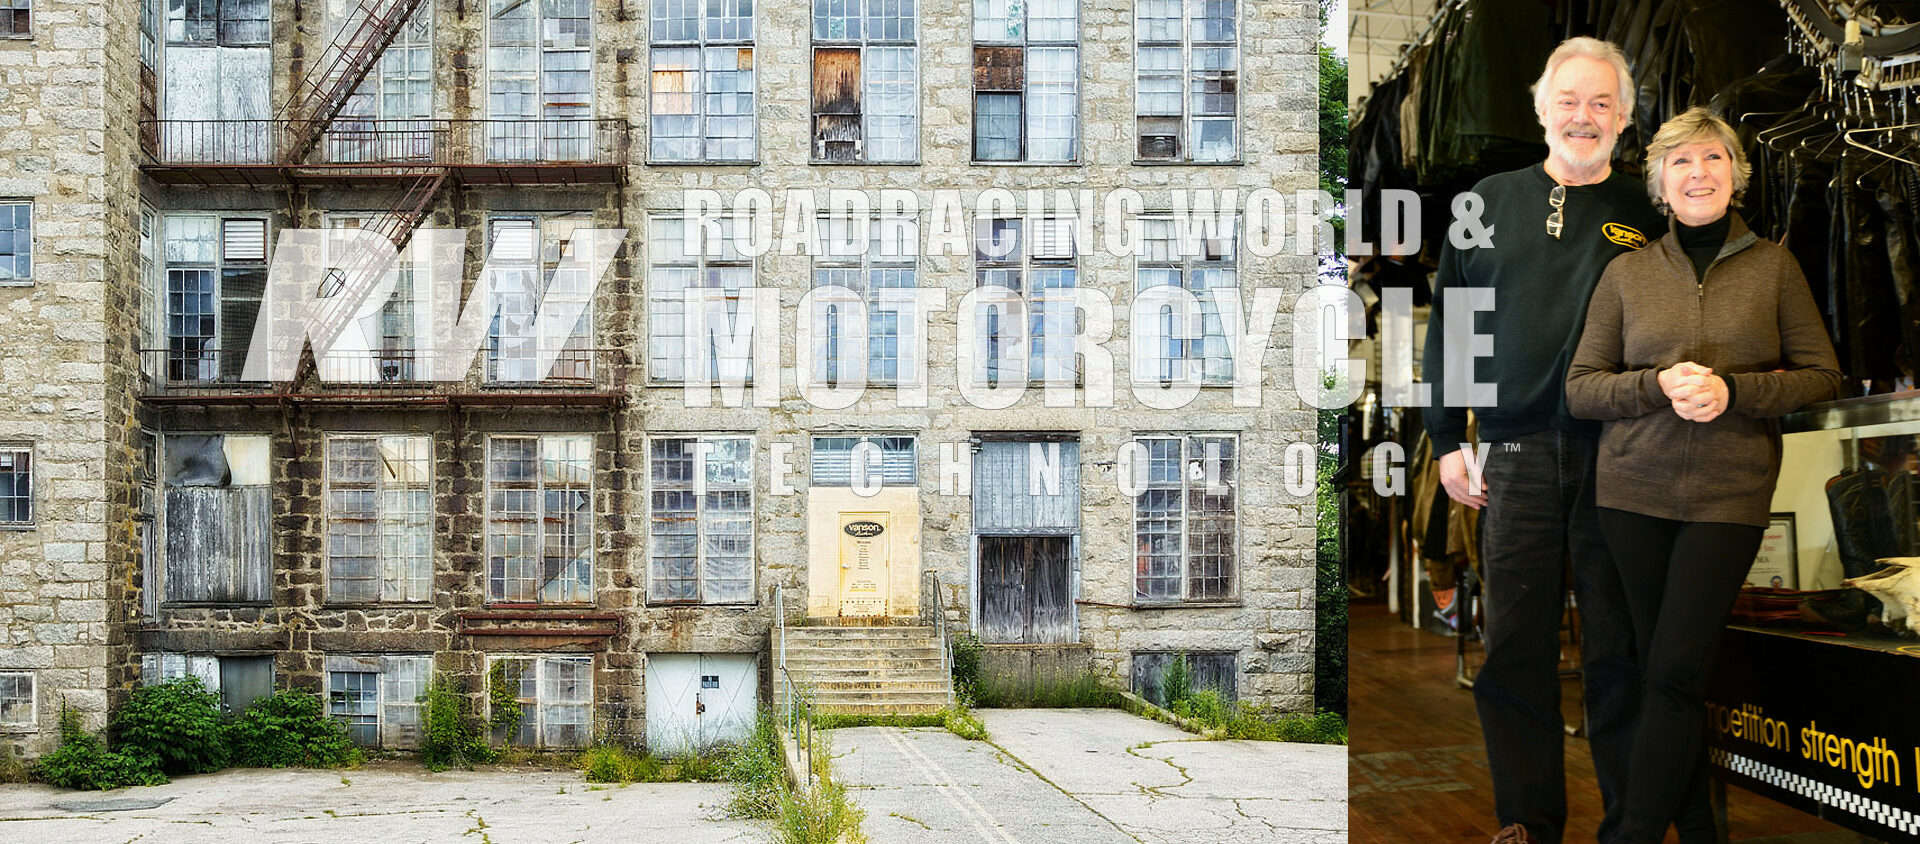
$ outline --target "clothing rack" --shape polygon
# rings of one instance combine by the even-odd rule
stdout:
[[[1365,108],[1366,101],[1371,99],[1371,93],[1383,82],[1397,77],[1404,71],[1414,49],[1426,42],[1447,14],[1466,5],[1467,0],[1441,0],[1421,27],[1411,39],[1401,45],[1393,63],[1384,74],[1370,82],[1368,97],[1362,99],[1356,113]]]

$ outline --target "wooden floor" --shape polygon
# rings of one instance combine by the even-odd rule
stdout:
[[[1484,749],[1470,691],[1457,687],[1454,640],[1414,630],[1390,614],[1383,602],[1353,603],[1350,613],[1350,843],[1361,844],[1488,842],[1497,831]],[[1859,844],[1868,839],[1736,787],[1728,787],[1730,840],[1742,844]],[[1594,841],[1602,809],[1585,740],[1570,739],[1567,746],[1569,821],[1564,840],[1569,844]],[[1578,723],[1578,680],[1569,678],[1562,693],[1568,722]],[[1470,647],[1470,660],[1479,661],[1477,645]]]

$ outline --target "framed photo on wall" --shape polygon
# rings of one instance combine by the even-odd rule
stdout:
[[[1772,513],[1755,560],[1749,571],[1744,585],[1750,587],[1798,589],[1797,542],[1794,513]]]

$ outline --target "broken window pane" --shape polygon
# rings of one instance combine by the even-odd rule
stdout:
[[[910,162],[918,157],[918,90],[915,39],[917,14],[914,0],[814,0],[814,65],[812,81],[814,158],[818,161],[865,161]]]
[[[1237,548],[1237,512],[1234,492],[1237,487],[1237,441],[1231,435],[1191,435],[1184,437],[1158,436],[1135,438],[1144,449],[1145,463],[1134,467],[1136,482],[1144,480],[1143,490],[1135,500],[1136,548],[1136,599],[1146,601],[1229,600],[1236,594]]]
[[[504,663],[507,678],[514,687],[516,700],[522,712],[519,728],[508,740],[515,745],[560,748],[584,746],[591,737],[591,712],[593,700],[593,662],[589,656],[499,656],[490,658],[492,663]]]
[[[494,437],[490,439],[487,484],[488,508],[488,601],[509,602],[583,603],[592,601],[592,467],[590,435],[549,435],[537,437]]]
[[[975,161],[1072,161],[1077,153],[1077,6],[1074,0],[1055,1],[1032,5],[1006,0],[976,0],[974,14]]]
[[[263,603],[269,600],[271,540],[268,437],[259,435],[170,435],[165,438],[166,544],[165,590],[169,602]]]
[[[699,2],[672,0],[656,6],[653,45],[651,158],[660,161],[744,161],[753,158],[755,130],[752,0],[710,0]]]
[[[741,437],[658,438],[650,444],[649,460],[651,484],[649,599],[658,602],[744,603],[753,601],[752,504],[751,438]],[[704,457],[697,456],[696,449],[704,450]]]
[[[1235,0],[1192,0],[1187,7],[1188,18],[1182,16],[1180,0],[1141,0],[1136,5],[1136,117],[1139,159],[1228,162],[1237,158],[1237,8]]]
[[[726,300],[729,324],[739,316],[740,290],[753,285],[753,262],[731,247],[732,220],[719,220],[723,245],[718,255],[688,254],[682,250],[684,219],[659,215],[650,220],[648,297],[649,319],[649,375],[656,383],[685,381],[687,326],[684,291],[688,289],[719,289]],[[743,373],[751,379],[751,361],[744,356],[731,358],[721,356],[718,340],[711,336],[703,339],[707,346],[710,378],[718,379],[725,373]],[[709,326],[716,336],[728,330],[728,326]]]
[[[328,696],[328,714],[344,723],[354,743],[364,747],[377,747],[379,736],[379,717],[378,673],[369,672],[350,672],[340,671],[330,673]]]
[[[431,503],[429,486],[431,439],[423,436],[389,436],[385,437],[337,437],[329,439],[327,456],[328,600],[335,602],[430,602],[432,574]]]
[[[579,161],[588,159],[591,149],[592,0],[491,0],[488,33],[488,158],[499,161]]]
[[[356,745],[370,748],[401,749],[418,747],[420,740],[420,697],[425,693],[433,658],[423,655],[329,655],[325,658],[328,714],[345,722]]]

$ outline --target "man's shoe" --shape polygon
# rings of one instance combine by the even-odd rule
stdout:
[[[1490,844],[1533,844],[1534,840],[1522,824],[1516,823],[1502,828]]]

